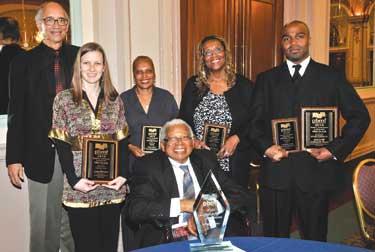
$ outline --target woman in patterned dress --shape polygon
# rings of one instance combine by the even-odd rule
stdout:
[[[218,160],[221,167],[226,172],[239,184],[246,187],[249,179],[250,162],[257,157],[248,139],[250,114],[250,106],[253,90],[253,83],[248,79],[240,74],[236,74],[232,63],[231,54],[225,40],[215,35],[210,35],[203,38],[199,44],[197,54],[198,66],[198,74],[190,78],[187,82],[181,100],[179,117],[189,123],[193,129],[197,140],[194,148],[209,148],[203,141],[203,131],[205,123],[218,124],[228,126],[228,136],[220,150],[217,153]]]
[[[75,63],[71,89],[64,90],[56,96],[53,107],[53,123],[49,136],[55,143],[61,164],[65,174],[63,197],[62,201],[68,211],[70,225],[75,244],[75,251],[117,251],[121,203],[125,200],[126,190],[125,184],[127,175],[125,170],[127,158],[127,126],[124,114],[123,104],[111,81],[107,60],[103,48],[95,43],[86,43],[79,51]],[[118,177],[107,183],[100,185],[91,180],[81,177],[82,158],[82,141],[86,137],[115,140],[119,140],[118,171]]]

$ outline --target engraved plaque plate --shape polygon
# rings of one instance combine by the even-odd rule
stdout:
[[[84,138],[83,143],[83,152],[82,177],[91,180],[95,181],[95,183],[101,184],[106,183],[114,179],[118,176],[118,140],[106,140],[94,138]]]
[[[160,149],[160,135],[161,127],[159,126],[143,126],[142,129],[142,138],[141,147],[143,152],[147,153],[151,153],[159,149]]]
[[[224,125],[213,124],[205,123],[204,128],[203,138],[203,142],[213,151],[216,153],[220,150],[226,139],[228,130],[228,126]]]
[[[338,135],[338,111],[337,107],[306,107],[301,109],[302,142],[301,146],[303,150],[311,148],[318,148],[326,146],[330,142]]]
[[[281,118],[283,119],[278,119],[272,120],[273,143],[282,147],[287,151],[292,152],[299,151],[300,149],[299,139],[298,122],[297,118]]]

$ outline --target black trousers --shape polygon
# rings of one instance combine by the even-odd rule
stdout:
[[[136,224],[130,221],[126,218],[125,207],[124,207],[121,214],[122,237],[123,241],[123,251],[126,252],[137,249],[141,248],[139,238],[139,237],[135,235],[139,228],[138,229],[138,224]]]
[[[119,231],[120,215],[121,204],[112,204],[90,208],[75,208],[67,207],[71,230],[75,244],[75,252],[88,252],[86,251],[95,252],[117,252]]]
[[[286,191],[275,190],[265,187],[260,187],[261,206],[261,210],[263,221],[263,226],[264,236],[275,237],[290,237],[290,228],[293,214],[296,214],[299,224],[299,228],[302,239],[325,241],[327,240],[328,210],[328,206],[329,200],[328,193],[324,192],[303,192],[296,186],[294,186]]]

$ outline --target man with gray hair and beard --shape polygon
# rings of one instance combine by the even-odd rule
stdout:
[[[47,2],[42,5],[37,12],[35,19],[37,28],[44,36],[43,41],[35,48],[19,55],[11,63],[9,79],[10,95],[8,119],[8,127],[6,149],[6,162],[11,183],[16,187],[21,189],[25,171],[28,181],[30,221],[30,251],[34,252],[55,251],[74,251],[74,244],[71,237],[68,219],[61,202],[63,186],[63,173],[56,152],[55,147],[48,137],[48,133],[51,127],[52,115],[52,106],[55,95],[59,92],[70,87],[72,69],[78,48],[64,43],[69,27],[69,17],[61,5],[55,2]]]

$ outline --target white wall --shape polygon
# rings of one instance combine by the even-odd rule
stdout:
[[[113,81],[119,91],[121,92],[132,87],[133,83],[132,72],[132,63],[133,59],[140,55],[146,55],[151,57],[154,62],[156,73],[156,85],[169,90],[176,98],[179,102],[181,92],[180,87],[180,43],[179,20],[179,1],[171,0],[109,0],[105,1],[97,0],[74,0],[71,6],[71,13],[81,14],[72,18],[72,32],[73,44],[79,45],[91,41],[97,42],[103,46],[107,54]]]
[[[325,64],[329,64],[329,32],[330,0],[284,0],[284,24],[297,19],[305,22],[309,26],[311,37],[310,54],[314,60]]]

